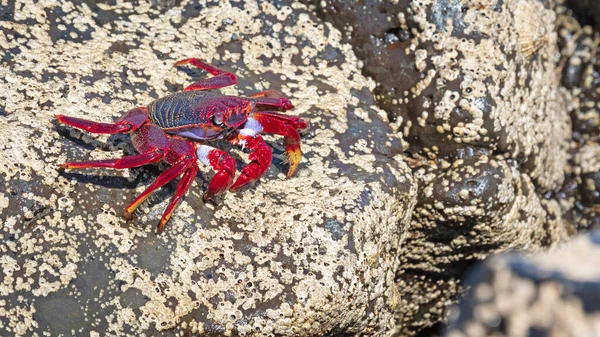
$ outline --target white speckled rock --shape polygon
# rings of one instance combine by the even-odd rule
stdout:
[[[402,149],[380,110],[375,108],[370,91],[375,85],[361,75],[350,47],[340,44],[340,32],[319,22],[301,5],[286,6],[283,2],[245,1],[183,2],[179,7],[155,8],[152,3],[27,1],[0,6],[8,12],[0,16],[0,142],[0,335],[157,336],[248,335],[316,336],[347,333],[384,334],[396,327],[394,314],[401,296],[395,282],[401,244],[415,202],[416,186],[406,165],[393,159]],[[171,67],[176,60],[196,56],[235,72],[241,84],[223,92],[242,95],[271,88],[284,92],[295,104],[294,114],[311,118],[315,134],[303,140],[304,159],[294,179],[284,180],[285,164],[277,158],[265,178],[241,193],[229,193],[215,206],[200,201],[212,172],[205,168],[175,213],[164,235],[156,236],[153,230],[174,189],[172,184],[141,207],[133,221],[126,222],[121,216],[124,207],[157,176],[156,167],[118,171],[94,170],[61,173],[56,169],[67,160],[111,158],[134,152],[126,136],[95,136],[55,124],[53,116],[57,113],[108,122],[126,110],[182,88],[193,80]],[[279,157],[282,153],[282,139],[267,137]],[[241,162],[246,156],[227,146]]]

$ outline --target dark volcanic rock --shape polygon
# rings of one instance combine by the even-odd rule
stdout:
[[[588,25],[593,26],[595,30],[600,31],[600,3],[596,0],[558,0],[565,4],[573,13],[578,20],[580,22],[584,25]]]
[[[173,3],[173,9],[123,2],[46,1],[19,5],[0,26],[0,48],[7,63],[0,66],[0,285],[0,335],[61,335],[101,336],[266,335],[301,336],[386,332],[398,326],[394,316],[402,296],[395,284],[402,240],[416,201],[416,185],[407,165],[392,158],[402,152],[401,144],[370,94],[374,84],[361,76],[357,61],[336,31],[324,25],[302,6],[287,7],[284,2],[226,1]],[[283,91],[297,107],[291,112],[311,119],[313,130],[302,142],[304,158],[295,177],[285,180],[286,164],[282,162],[283,140],[267,136],[277,158],[265,177],[244,192],[226,194],[218,205],[204,204],[201,197],[212,172],[205,167],[172,218],[164,235],[156,236],[153,231],[175,187],[172,183],[151,198],[128,223],[122,217],[123,208],[155,178],[159,171],[153,166],[121,171],[99,170],[58,172],[59,165],[67,160],[110,158],[134,153],[128,135],[110,136],[93,135],[57,125],[53,115],[58,113],[107,122],[135,106],[148,103],[206,74],[194,73],[191,77],[171,67],[178,58],[199,57],[238,74],[240,85],[222,90],[229,94],[246,95],[269,88]],[[243,152],[220,143],[241,162],[246,161]]]
[[[558,7],[560,15],[557,22],[557,33],[560,38],[559,45],[562,57],[560,64],[562,65],[562,81],[568,106],[568,111],[572,120],[573,136],[572,157],[571,161],[570,180],[577,182],[577,187],[572,196],[576,201],[577,206],[572,221],[581,229],[600,228],[600,169],[600,144],[600,33],[593,30],[591,26],[583,26],[569,14],[570,10],[564,7]]]

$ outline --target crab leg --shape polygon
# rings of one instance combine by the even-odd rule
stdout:
[[[260,110],[261,109],[265,109],[274,108],[280,111],[287,111],[294,108],[293,104],[285,97],[279,98],[265,97],[255,98],[256,104],[256,108]]]
[[[236,191],[249,184],[257,180],[267,172],[272,160],[272,150],[264,141],[262,137],[252,129],[247,128],[239,130],[238,137],[231,140],[232,143],[241,145],[248,148],[252,151],[248,158],[252,161],[241,170],[241,174],[230,188],[232,191]]]
[[[131,138],[132,142],[140,154],[128,156],[122,158],[103,160],[99,160],[80,162],[68,162],[62,165],[61,168],[68,169],[85,168],[98,167],[120,169],[130,168],[158,162],[164,158],[169,149],[169,145],[166,134],[159,128],[155,126],[147,124],[139,128],[135,131],[131,133]]]
[[[221,194],[229,188],[233,183],[233,179],[235,175],[236,167],[236,161],[223,151],[206,145],[199,145],[196,152],[198,159],[206,165],[210,165],[216,172],[210,182],[207,190],[203,197],[205,201],[209,200],[216,196]]]
[[[184,159],[162,172],[156,180],[143,192],[125,209],[124,214],[125,219],[131,219],[133,213],[138,206],[142,203],[157,189],[163,186],[174,179],[178,177],[184,170],[188,169],[193,162],[188,159]]]
[[[258,110],[262,109],[275,108],[281,111],[286,111],[295,107],[293,105],[283,94],[276,90],[271,89],[256,93],[250,96],[251,98],[255,98],[256,103],[256,107]]]
[[[87,161],[81,162],[69,162],[65,163],[60,166],[63,169],[93,168],[108,168],[121,169],[137,167],[152,163],[159,162],[165,155],[161,149],[156,149],[156,150],[149,152],[136,155],[128,156],[116,159]]]
[[[175,208],[192,183],[198,171],[197,164],[192,162],[192,165],[186,171],[180,181],[178,185],[175,193],[171,201],[164,212],[162,217],[157,228],[157,233],[159,234],[163,232],[166,224],[169,220]]]
[[[59,122],[93,133],[100,134],[114,134],[125,133],[137,130],[139,128],[148,120],[146,108],[136,108],[127,112],[118,120],[114,123],[103,123],[57,114],[55,116]]]
[[[83,119],[61,115],[54,116],[63,124],[69,125],[92,133],[103,134],[111,134],[126,133],[131,130],[131,125],[124,121],[122,121],[115,123],[105,123],[95,122]]]
[[[283,98],[285,97],[282,93],[278,91],[273,89],[269,89],[264,91],[258,92],[250,96],[252,98],[266,97],[275,98]]]
[[[286,176],[289,178],[294,174],[301,160],[302,154],[300,146],[300,136],[297,130],[302,130],[308,128],[308,123],[304,120],[298,117],[284,115],[273,112],[254,112],[246,123],[250,125],[254,125],[259,124],[260,128],[257,132],[269,133],[284,136],[284,143],[286,151],[286,155],[289,163],[289,168]],[[254,129],[259,129],[255,125]]]
[[[208,90],[221,88],[237,84],[237,78],[233,73],[225,71],[219,68],[195,58],[190,58],[182,60],[175,63],[176,68],[187,63],[208,72],[215,76],[208,79],[201,80],[190,85],[184,89],[184,91],[199,90]]]

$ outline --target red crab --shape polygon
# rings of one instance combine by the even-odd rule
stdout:
[[[129,133],[133,144],[139,154],[116,159],[65,163],[61,167],[65,169],[100,167],[120,169],[130,168],[163,161],[171,165],[140,195],[124,211],[125,218],[130,219],[135,209],[157,189],[181,175],[175,194],[166,209],[158,225],[157,232],[162,232],[178,202],[190,186],[198,171],[197,160],[212,167],[216,172],[209,184],[203,200],[209,200],[229,189],[235,191],[257,180],[267,171],[272,159],[272,150],[264,141],[260,134],[264,133],[284,136],[284,144],[289,163],[288,178],[294,174],[301,159],[300,136],[298,131],[308,128],[307,121],[298,117],[281,114],[270,110],[285,112],[293,108],[292,103],[279,92],[272,90],[263,91],[248,97],[227,96],[213,90],[238,83],[235,75],[195,58],[177,61],[175,66],[189,64],[211,73],[213,77],[193,83],[184,90],[155,100],[146,107],[138,107],[127,112],[114,123],[100,123],[63,115],[55,115],[59,122],[93,133],[102,134]],[[222,139],[249,149],[251,162],[243,168],[235,181],[236,162],[227,153],[205,144],[218,139]]]

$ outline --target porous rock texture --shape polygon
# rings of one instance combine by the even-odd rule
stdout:
[[[571,95],[561,87],[561,58],[558,44],[556,2],[544,0],[437,0],[351,1],[306,1],[325,19],[342,31],[344,40],[353,43],[355,53],[364,62],[363,73],[378,82],[375,92],[378,104],[387,111],[397,132],[403,136],[407,153],[419,185],[418,201],[406,241],[401,253],[401,267],[397,276],[398,287],[404,295],[398,310],[402,334],[413,334],[433,325],[444,317],[447,305],[458,298],[461,276],[472,263],[495,252],[511,249],[533,251],[555,246],[574,232],[575,191],[580,187],[577,177],[572,176],[574,159],[571,120],[566,108]]]
[[[600,32],[592,26],[582,24],[572,15],[573,11],[568,7],[560,5],[557,9],[559,15],[557,19],[557,30],[561,55],[560,65],[562,69],[561,78],[562,89],[567,103],[567,112],[571,115],[573,144],[570,162],[572,168],[569,172],[563,191],[577,202],[571,217],[573,222],[580,229],[600,229],[600,221],[600,156]]]
[[[321,24],[303,5],[276,1],[183,1],[163,7],[160,2],[30,1],[3,1],[0,25],[0,295],[0,336],[59,336],[246,336],[257,335],[308,336],[387,333],[397,326],[395,315],[402,295],[395,283],[401,246],[416,200],[416,184],[406,163],[393,159],[403,148],[370,93],[375,83],[363,77],[350,47],[340,43],[341,34],[329,25]],[[108,122],[134,107],[183,88],[193,79],[172,67],[175,60],[196,56],[237,74],[241,84],[222,90],[228,94],[248,95],[259,90],[278,89],[288,96],[297,107],[290,112],[311,119],[312,133],[303,139],[304,158],[295,177],[285,181],[286,164],[276,158],[266,176],[244,192],[227,194],[215,205],[203,203],[201,198],[212,172],[204,167],[162,235],[154,234],[155,226],[174,189],[174,183],[151,198],[128,223],[122,217],[123,208],[157,176],[159,169],[153,166],[122,171],[98,170],[59,172],[59,165],[66,161],[111,158],[134,153],[127,135],[107,136],[87,134],[55,123],[54,113]],[[282,139],[268,136],[278,159],[283,156]],[[218,143],[241,161],[246,161],[243,152]],[[207,75],[193,72],[191,77],[200,78]]]
[[[524,257],[514,254],[508,254],[495,257],[476,267],[470,274],[466,282],[470,289],[459,306],[452,311],[450,325],[445,337],[474,337],[495,336],[499,337],[538,336],[560,336],[571,337],[600,335],[600,271],[597,267],[600,263],[600,233],[596,232],[578,237],[565,247],[554,252]]]

